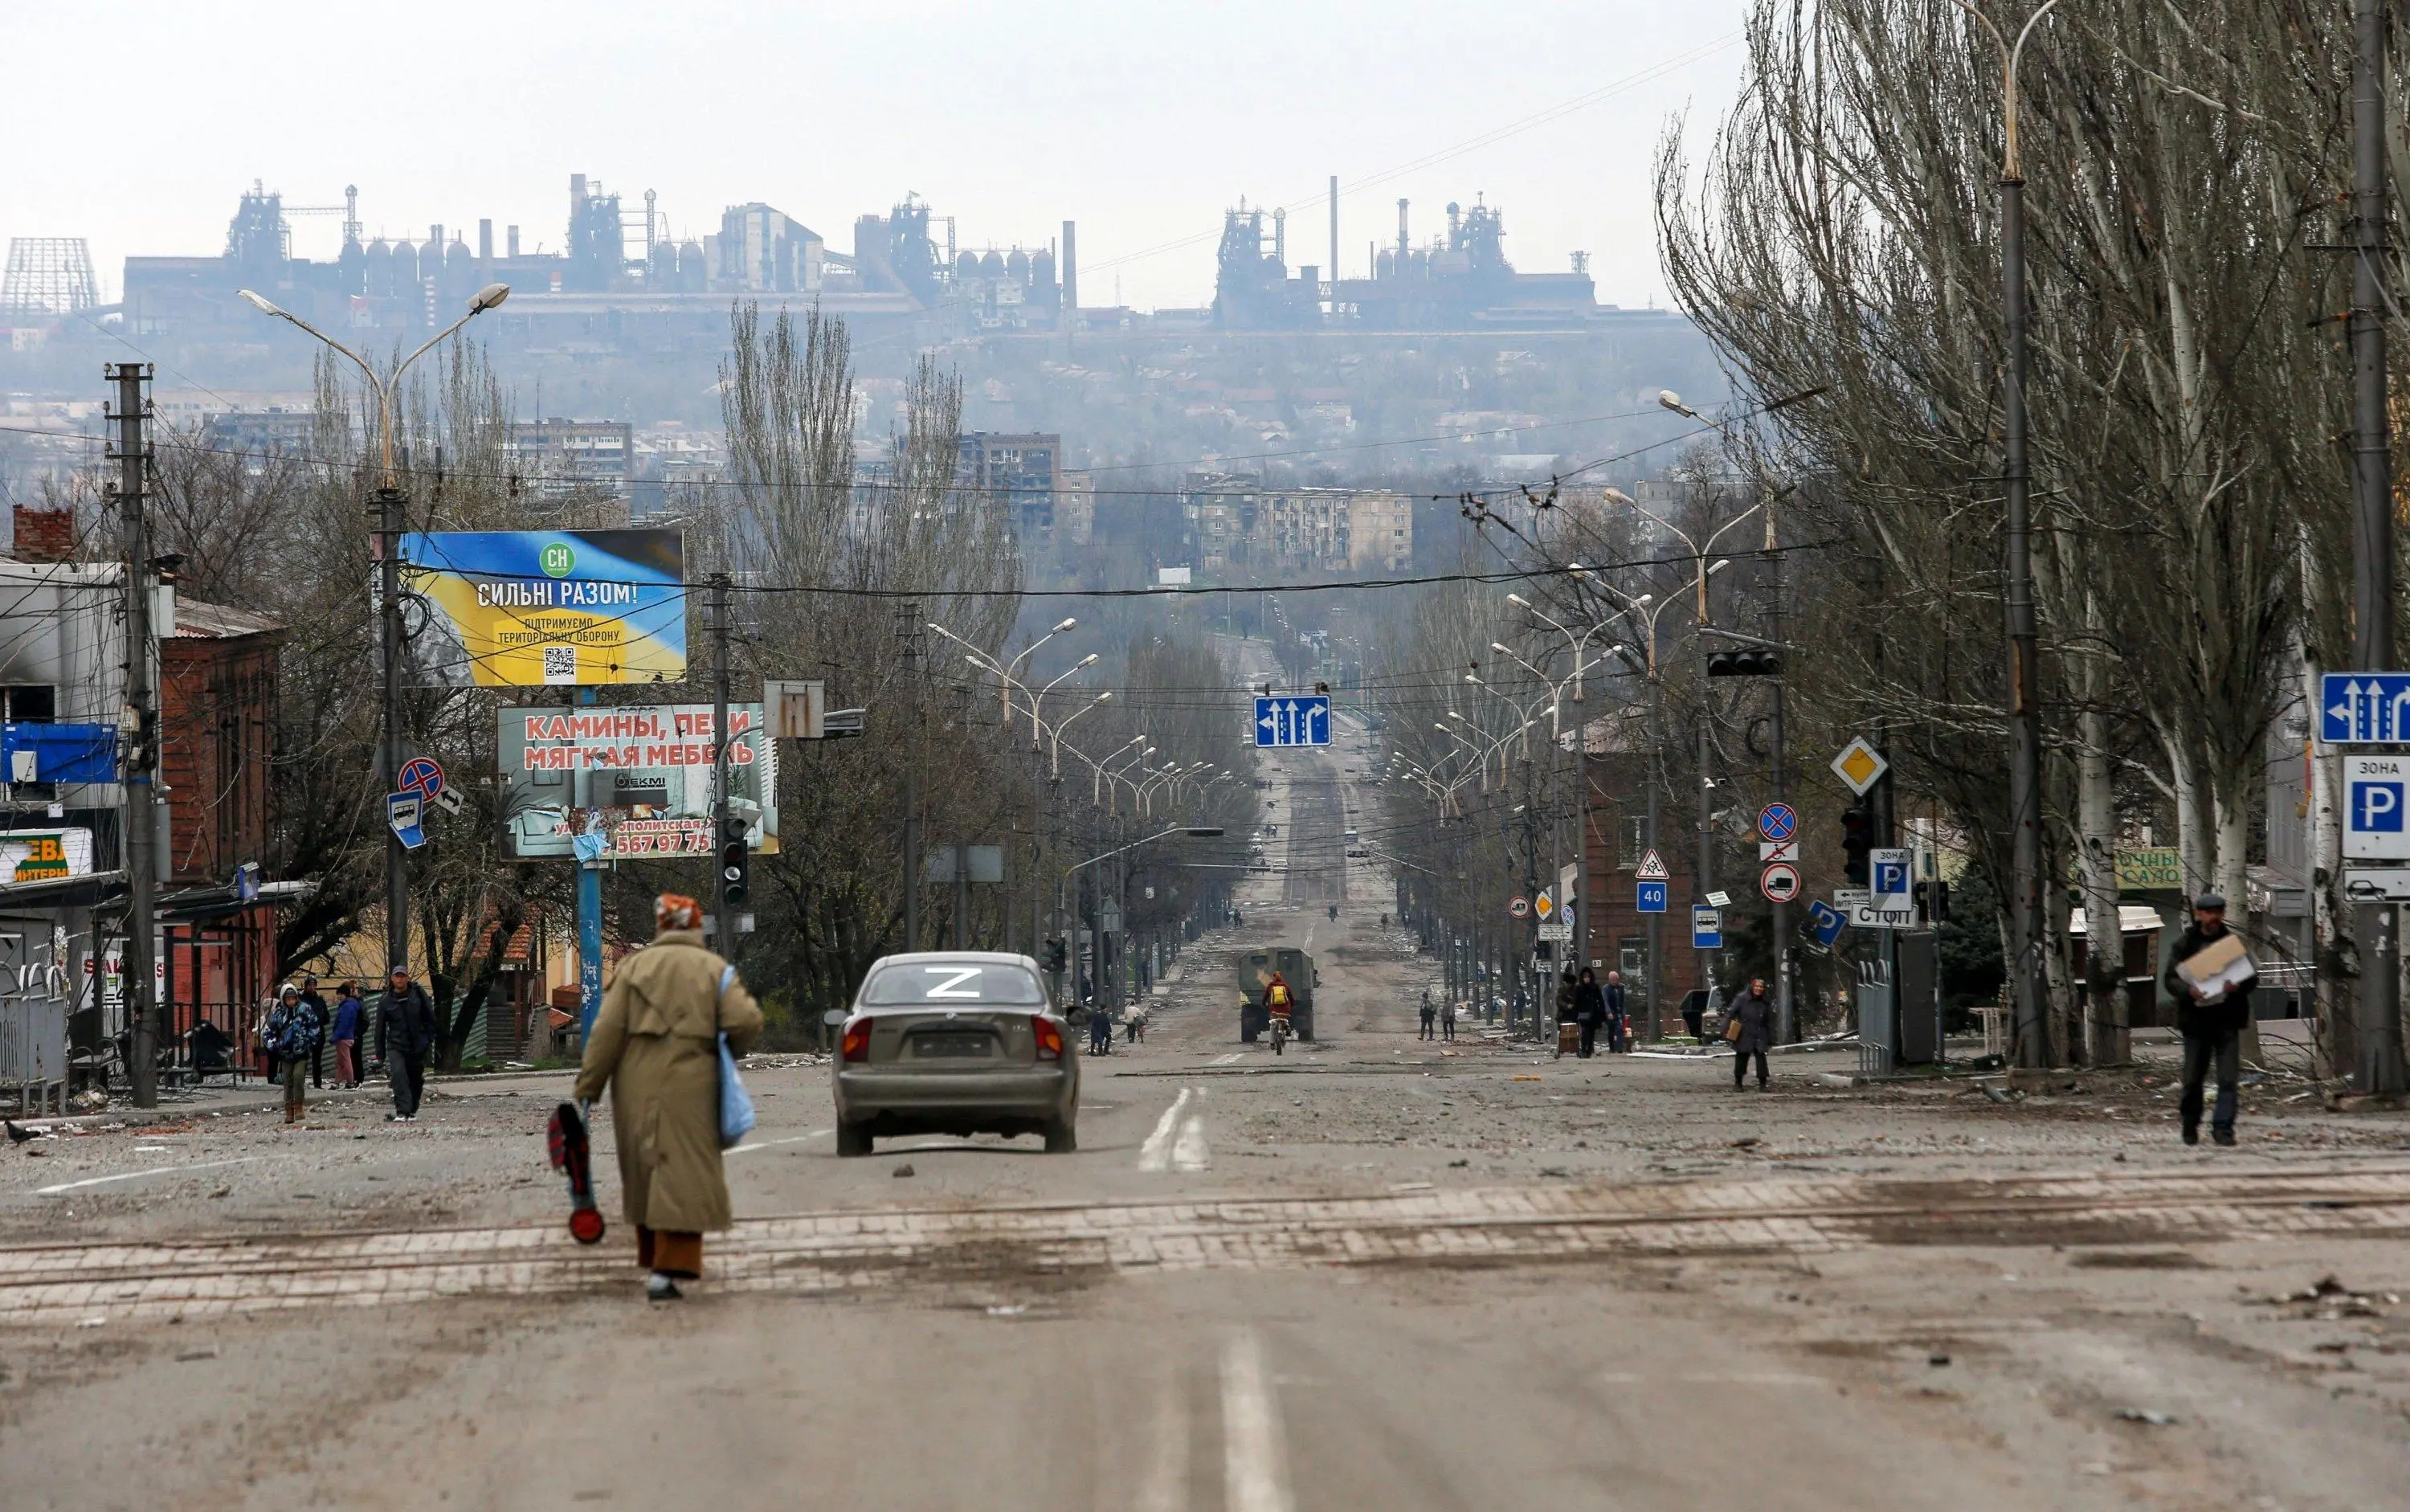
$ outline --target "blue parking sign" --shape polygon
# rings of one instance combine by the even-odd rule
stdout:
[[[1662,913],[1667,911],[1669,883],[1665,881],[1644,881],[1636,883],[1635,910],[1642,913]]]
[[[2360,782],[2352,788],[2353,817],[2352,829],[2373,833],[2402,832],[2404,827],[2403,804],[2404,784],[2400,782]]]
[[[1839,910],[1821,900],[1811,900],[1808,906],[1808,930],[1818,944],[1828,948],[1832,946],[1847,924],[1847,919]]]

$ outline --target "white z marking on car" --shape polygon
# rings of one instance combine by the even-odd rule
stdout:
[[[979,999],[981,996],[975,985],[969,990],[956,990],[964,983],[982,975],[982,968],[925,967],[923,971],[932,976],[944,975],[950,979],[929,989],[925,996],[933,999]]]

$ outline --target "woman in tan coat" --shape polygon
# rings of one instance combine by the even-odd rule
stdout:
[[[666,894],[657,899],[657,938],[620,963],[594,1025],[574,1091],[590,1103],[609,1085],[625,1216],[637,1229],[639,1264],[648,1269],[647,1296],[657,1301],[677,1298],[676,1281],[701,1275],[704,1231],[728,1228],[733,1217],[722,1172],[717,1032],[727,1032],[733,1053],[743,1054],[762,1028],[762,1013],[732,967],[702,943],[700,905],[690,897]]]

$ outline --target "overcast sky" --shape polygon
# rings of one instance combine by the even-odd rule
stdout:
[[[73,6],[0,6],[0,55],[11,60],[0,103],[0,236],[80,235],[90,239],[105,298],[114,298],[126,254],[217,254],[239,193],[257,177],[296,205],[337,205],[356,182],[368,232],[423,239],[428,225],[519,224],[525,246],[561,246],[570,173],[588,172],[638,209],[648,186],[678,236],[714,231],[724,205],[766,200],[850,252],[852,221],[916,191],[973,247],[1045,244],[1067,217],[1080,222],[1082,303],[1152,307],[1209,301],[1221,211],[1238,201],[1291,206],[1290,264],[1328,262],[1325,177],[1340,175],[1342,272],[1360,277],[1369,240],[1394,239],[1397,197],[1411,197],[1417,242],[1443,226],[1445,204],[1483,195],[1503,209],[1509,256],[1524,270],[1559,270],[1587,249],[1604,302],[1665,301],[1652,242],[1648,181],[1653,144],[1678,115],[1703,141],[1736,89],[1741,0],[1243,0],[1219,5],[1036,0],[890,6],[607,0],[329,6],[323,0],[129,1],[100,14]],[[297,219],[297,253],[332,256],[340,216]],[[1561,106],[1554,117],[1482,144],[1480,139]]]

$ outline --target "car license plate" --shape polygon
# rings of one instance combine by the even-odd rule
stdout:
[[[994,1036],[983,1033],[925,1033],[913,1036],[914,1055],[918,1058],[930,1057],[991,1057],[996,1050]]]

